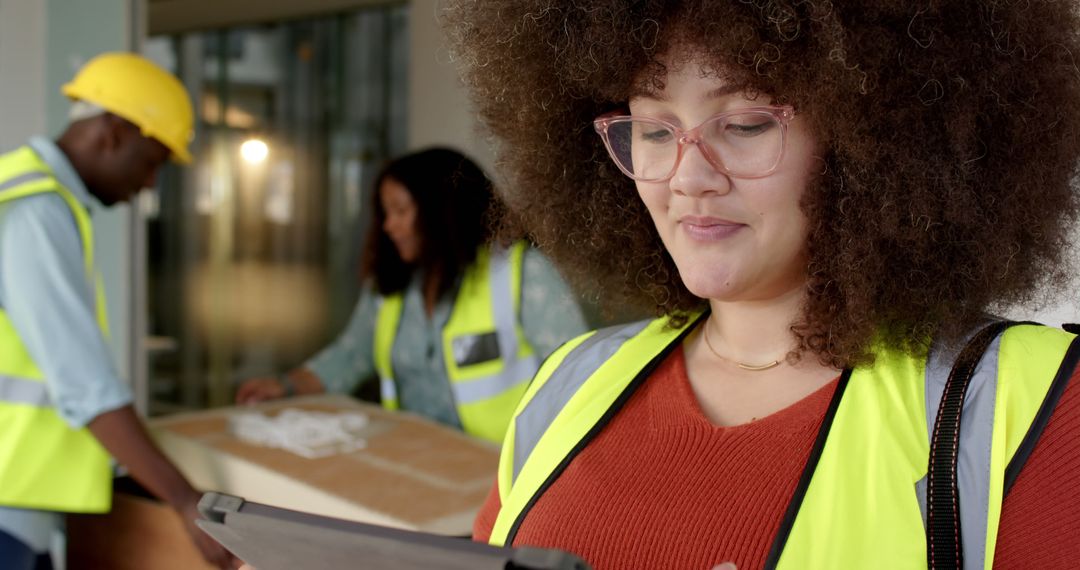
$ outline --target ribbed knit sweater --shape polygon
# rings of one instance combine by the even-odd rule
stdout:
[[[721,562],[734,561],[740,570],[761,568],[794,491],[837,383],[833,381],[810,396],[770,416],[740,426],[716,427],[704,416],[690,386],[682,347],[675,349],[596,438],[574,460],[527,514],[513,544],[560,548],[580,555],[597,569],[708,570]],[[1075,374],[1039,443],[1004,504],[994,568],[1080,568],[1080,387]],[[494,487],[474,525],[474,538],[482,542],[488,539],[501,503]]]

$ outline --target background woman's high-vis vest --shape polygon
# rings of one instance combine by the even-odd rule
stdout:
[[[522,264],[526,243],[517,242],[507,250],[482,247],[474,263],[464,273],[449,320],[441,332],[446,369],[463,429],[468,434],[495,442],[501,442],[514,410],[539,365],[538,359],[526,338],[518,317],[520,309]],[[403,299],[401,293],[382,298],[375,329],[374,350],[375,367],[380,377],[382,404],[389,409],[397,409],[399,405],[391,362],[391,353],[402,311]]]
[[[827,435],[806,490],[793,499],[794,521],[787,521],[774,541],[769,568],[927,568],[925,518],[929,436],[954,355],[936,347],[924,358],[880,349],[873,365],[845,373],[834,397],[833,413],[822,424]],[[697,318],[677,330],[667,326],[666,318],[597,331],[569,342],[549,357],[526,393],[508,431],[501,456],[498,483],[502,505],[489,541],[497,546],[511,543],[527,512],[559,474],[560,466],[589,443],[585,439],[627,389],[633,390],[691,329]],[[1002,502],[1007,489],[1006,472],[1023,466],[1010,466],[1029,431],[1068,351],[1076,351],[1075,335],[1043,326],[1014,325],[992,343],[976,370],[964,406],[960,437],[959,480],[965,568],[992,568]]]
[[[74,430],[63,421],[52,405],[43,375],[27,351],[4,311],[0,310],[0,506],[71,512],[107,512],[111,503],[111,471],[109,455],[86,428]],[[0,156],[0,203],[48,192],[55,192],[68,204],[82,239],[88,282],[96,289],[98,321],[103,332],[107,332],[102,290],[96,276],[93,260],[93,227],[87,211],[68,190],[59,184],[49,169],[28,146]]]

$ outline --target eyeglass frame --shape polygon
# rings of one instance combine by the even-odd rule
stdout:
[[[594,128],[601,138],[611,159],[621,171],[631,179],[641,182],[663,182],[671,179],[675,174],[683,158],[685,146],[691,144],[695,145],[713,168],[721,173],[734,178],[755,179],[766,177],[774,173],[782,161],[786,150],[787,130],[790,122],[796,115],[794,108],[789,105],[771,105],[750,107],[721,112],[708,118],[693,128],[684,130],[668,121],[652,117],[631,116],[620,110],[601,115],[593,121]],[[733,174],[717,157],[713,156],[713,152],[700,136],[699,129],[706,124],[718,119],[748,113],[762,113],[771,115],[779,122],[781,133],[781,145],[780,152],[774,164],[763,174],[749,176]],[[659,178],[641,178],[626,169],[617,157],[611,145],[608,130],[613,123],[628,120],[646,121],[658,124],[669,129],[676,135],[677,153],[673,166],[667,175]]]

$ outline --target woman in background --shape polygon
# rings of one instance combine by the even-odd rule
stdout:
[[[408,410],[488,440],[500,441],[514,408],[541,360],[563,342],[585,330],[584,320],[569,288],[544,256],[521,240],[506,248],[492,244],[489,224],[493,207],[492,184],[477,165],[454,150],[433,148],[398,158],[387,165],[377,177],[372,230],[367,243],[363,269],[364,288],[348,325],[333,343],[304,364],[279,378],[256,378],[243,383],[236,394],[238,403],[250,403],[287,396],[327,392],[350,393],[364,380],[378,375],[384,407]]]

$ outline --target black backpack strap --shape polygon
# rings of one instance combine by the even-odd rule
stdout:
[[[967,390],[976,368],[986,350],[996,337],[1009,327],[1020,323],[1009,321],[995,321],[978,331],[960,352],[946,382],[931,436],[927,481],[927,556],[928,568],[932,570],[958,569],[963,567],[963,554],[960,524],[960,507],[958,499],[957,470],[961,418]]]

